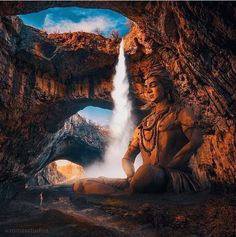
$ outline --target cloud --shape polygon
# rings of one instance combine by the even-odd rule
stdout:
[[[58,21],[54,20],[53,19],[51,14],[47,14],[44,22],[43,29],[45,30],[49,33],[57,33],[74,32],[81,31],[86,32],[90,32],[94,33],[98,28],[101,31],[106,32],[116,27],[116,23],[108,18],[106,17],[100,16],[90,17],[83,19],[78,22],[75,22],[71,20],[62,20]]]
[[[112,111],[110,110],[98,108],[96,107],[89,106],[78,112],[80,116],[81,116],[87,119],[87,120],[91,120],[93,122],[102,126],[108,126],[110,124],[112,113]]]

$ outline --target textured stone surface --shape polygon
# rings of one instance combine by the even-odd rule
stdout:
[[[85,167],[92,164],[94,161],[102,160],[109,137],[108,130],[92,123],[88,122],[77,114],[75,114],[68,119],[65,123],[63,127],[57,132],[55,136],[55,140],[52,145],[52,148],[44,153],[48,155],[47,164],[55,160],[65,159]]]
[[[2,209],[0,213],[0,235],[6,237],[18,237],[27,236],[27,234],[22,234],[23,230],[30,232],[29,236],[33,236],[38,229],[37,236],[62,237],[66,236],[71,237],[83,236],[84,237],[105,237],[109,236],[126,237],[141,237],[145,236],[152,237],[162,236],[173,237],[185,236],[218,237],[231,237],[236,235],[235,223],[236,211],[236,199],[235,195],[225,194],[222,199],[222,195],[209,195],[206,193],[173,195],[175,194],[157,194],[113,195],[106,196],[90,195],[76,195],[70,187],[62,187],[58,186],[53,188],[40,187],[22,192],[12,201],[10,206],[6,209]],[[40,193],[42,193],[43,199],[42,208],[40,208]]]
[[[142,79],[150,65],[157,61],[163,64],[170,73],[183,101],[192,105],[200,115],[199,120],[205,133],[203,145],[196,156],[195,166],[198,172],[206,170],[211,181],[219,186],[225,187],[235,184],[235,153],[235,116],[236,112],[235,81],[236,68],[235,41],[235,3],[231,2],[98,2],[0,2],[0,15],[12,15],[36,11],[55,6],[75,6],[108,8],[120,12],[137,24],[126,38],[126,51],[128,59],[130,76],[133,87],[132,93],[135,105],[139,105],[143,94]],[[0,28],[0,41],[2,46],[0,50],[0,81],[1,93],[0,97],[1,109],[0,119],[1,167],[1,177],[2,186],[6,185],[5,181],[12,184],[15,179],[19,182],[21,175],[23,180],[26,173],[34,168],[38,160],[45,161],[41,156],[45,146],[53,140],[53,133],[57,131],[65,119],[78,110],[89,104],[111,107],[110,97],[111,85],[110,79],[117,59],[118,47],[117,42],[112,42],[102,37],[84,33],[78,33],[48,36],[44,33],[25,26],[15,17],[1,17]],[[133,37],[137,38],[136,44]]]
[[[134,27],[132,32],[127,36],[126,45],[126,49],[129,56],[130,69],[130,73],[132,80],[134,97],[137,103],[143,98],[142,78],[145,74],[149,66],[156,62],[160,62],[165,66],[172,76],[177,89],[183,102],[191,105],[199,116],[199,122],[204,132],[204,143],[193,161],[193,165],[201,177],[204,178],[206,170],[209,180],[218,186],[233,187],[236,178],[235,173],[236,166],[235,163],[235,120],[236,108],[235,93],[236,91],[234,62],[235,58],[235,48],[233,45],[236,36],[235,31],[235,4],[231,3],[224,4],[224,3],[213,4],[209,3],[176,3],[147,3],[145,8],[148,13],[145,22],[137,21],[138,26]],[[138,44],[134,42],[134,38],[138,38]]]
[[[1,108],[0,119],[0,143],[1,151],[0,156],[1,164],[0,168],[1,172],[0,179],[2,188],[12,180],[23,180],[43,166],[47,164],[47,152],[53,149],[52,145],[55,141],[55,134],[63,125],[65,120],[79,110],[89,105],[112,108],[112,104],[110,94],[112,87],[111,79],[114,72],[114,66],[117,60],[118,50],[119,46],[118,42],[93,34],[81,33],[54,35],[49,36],[45,33],[24,25],[17,17],[2,17],[0,20],[0,39],[1,43],[0,54],[0,86],[1,90],[0,99]]]
[[[67,119],[63,127],[55,134],[52,144],[45,149],[43,156],[45,163],[42,163],[40,159],[36,165],[34,166],[37,170],[42,169],[27,183],[30,185],[41,185],[54,184],[78,177],[83,175],[83,168],[97,161],[101,161],[102,160],[109,137],[109,134],[107,129],[99,126],[87,121],[79,115],[76,114]],[[64,165],[58,165],[53,161],[57,160],[63,160],[72,161]],[[29,176],[33,175],[35,171],[33,168],[30,172]]]
[[[26,186],[28,187],[35,186],[50,185],[54,185],[58,183],[61,183],[66,180],[66,177],[57,170],[57,166],[55,162],[51,163],[37,173],[27,182]]]

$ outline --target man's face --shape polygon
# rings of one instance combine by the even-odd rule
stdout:
[[[163,100],[165,95],[163,86],[160,84],[156,78],[157,77],[151,76],[145,82],[146,93],[146,97],[148,101],[155,102],[157,103]]]

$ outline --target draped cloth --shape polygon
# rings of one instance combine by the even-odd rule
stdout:
[[[164,171],[166,176],[167,182],[166,187],[166,191],[171,192],[179,193],[188,192],[197,192],[201,190],[201,189],[200,185],[190,168],[186,168],[185,170],[179,170],[161,167]],[[118,192],[127,191],[129,190],[129,184],[126,178],[110,178],[104,177],[100,177],[95,180],[102,184],[108,185],[116,189]]]
[[[106,194],[117,193],[119,194],[124,193],[128,193],[131,191],[129,181],[125,178],[108,178],[103,176],[96,178],[89,178],[80,180],[83,184],[83,185],[74,189],[76,192],[89,193]],[[185,192],[195,192],[200,191],[200,185],[192,173],[191,169],[184,171],[166,168],[159,167],[163,169],[166,175],[166,183],[164,190],[170,192],[180,193]],[[148,174],[148,179],[152,180],[156,178],[149,175],[152,174]],[[158,185],[158,182],[155,182],[151,185]],[[93,187],[89,186],[92,182]]]
[[[190,168],[186,168],[184,171],[175,169],[166,168],[164,169],[168,180],[167,185],[167,191],[171,191],[176,193],[189,192],[195,192],[200,191],[201,187],[200,188],[200,184]]]

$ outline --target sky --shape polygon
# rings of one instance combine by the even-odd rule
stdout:
[[[99,125],[104,126],[109,126],[111,120],[112,112],[111,110],[99,108],[97,107],[89,106],[78,112],[80,115],[88,120],[90,120]]]
[[[120,36],[123,36],[128,33],[129,29],[127,25],[127,18],[120,14],[111,10],[99,9],[90,9],[74,7],[68,7],[66,8],[50,8],[39,12],[22,15],[18,15],[23,21],[26,25],[30,25],[36,28],[45,30],[49,33],[59,33],[80,31],[89,32],[94,32],[98,29],[103,32],[106,37],[108,37],[113,28],[120,33]]]
[[[39,29],[45,30],[49,33],[59,33],[81,31],[94,33],[98,29],[103,32],[106,37],[108,37],[111,31],[114,29],[119,32],[119,36],[123,36],[129,32],[129,29],[127,25],[127,18],[120,14],[116,12],[110,10],[98,9],[90,9],[74,7],[69,7],[65,8],[52,8],[44,10],[39,12],[22,15],[18,16],[23,20],[24,24],[32,26]],[[111,110],[102,109],[100,108],[90,106],[78,112],[80,115],[100,125],[104,126],[108,126],[111,118],[112,112]]]

